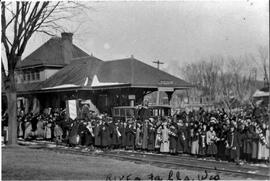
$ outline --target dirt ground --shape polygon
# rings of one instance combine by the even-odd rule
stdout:
[[[171,169],[162,168],[147,164],[139,164],[132,162],[92,156],[86,156],[62,153],[58,153],[53,151],[38,149],[33,149],[23,146],[19,146],[15,148],[2,148],[2,179],[5,180],[68,180],[118,180],[122,179],[127,180],[142,179],[140,180],[153,179],[162,179],[167,180]],[[170,177],[176,180],[176,172],[179,171],[181,179],[198,179],[198,173],[201,177],[206,175],[202,170],[201,172],[181,169],[182,170],[173,170],[173,175]],[[239,179],[243,180],[243,178],[237,178],[237,177],[219,174],[220,179]],[[218,173],[210,173],[210,175],[216,176]]]

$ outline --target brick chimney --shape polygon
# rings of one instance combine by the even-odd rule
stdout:
[[[73,33],[63,32],[62,34],[61,32],[62,44],[62,56],[64,60],[64,63],[68,64],[70,63],[72,58],[73,58],[72,51],[73,47],[72,45],[72,41]]]

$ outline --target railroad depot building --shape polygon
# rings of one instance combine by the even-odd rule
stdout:
[[[36,112],[48,107],[55,108],[65,108],[68,100],[90,100],[92,109],[99,112],[105,112],[110,114],[112,107],[117,106],[135,105],[139,104],[143,101],[144,96],[157,90],[166,92],[169,100],[171,99],[172,95],[175,90],[187,89],[192,86],[185,81],[144,63],[132,56],[129,58],[108,61],[104,61],[88,54],[72,43],[72,33],[62,33],[60,37],[53,37],[32,53],[23,60],[17,64],[16,72],[16,76],[18,99],[18,107],[23,107],[26,112]]]

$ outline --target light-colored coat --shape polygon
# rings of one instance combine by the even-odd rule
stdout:
[[[160,148],[160,152],[169,152],[169,130],[165,125],[161,130],[161,139],[162,139]]]
[[[266,143],[266,144],[261,143],[263,142],[259,142],[258,149],[258,159],[260,159],[267,160],[269,157],[269,148],[267,148],[267,144],[269,147],[269,131],[267,128],[265,137]]]

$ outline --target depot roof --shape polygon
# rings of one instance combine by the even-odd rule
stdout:
[[[151,66],[140,61],[134,58],[130,58],[108,61],[103,61],[97,58],[92,56],[82,58],[74,59],[73,61],[47,80],[42,83],[41,89],[46,90],[50,89],[69,88],[73,88],[100,89],[116,87],[127,87],[150,88],[154,88],[163,87],[177,89],[181,89],[186,88],[191,86],[190,84],[183,80]]]

